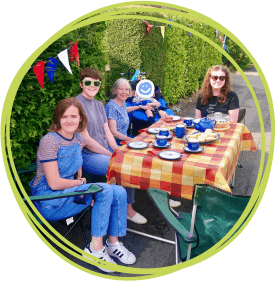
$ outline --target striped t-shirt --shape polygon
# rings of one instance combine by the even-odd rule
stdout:
[[[57,156],[59,148],[59,146],[69,146],[75,143],[80,142],[80,147],[81,151],[82,149],[86,144],[86,140],[82,137],[81,136],[80,141],[75,133],[72,139],[68,139],[64,137],[57,132],[56,133],[60,143],[58,144],[55,138],[51,134],[47,134],[40,140],[39,147],[37,154],[37,166],[36,177],[34,182],[34,186],[36,186],[44,175],[44,173],[42,163],[54,161],[57,161]]]

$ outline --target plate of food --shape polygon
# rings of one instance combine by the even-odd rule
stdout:
[[[166,151],[162,151],[157,155],[161,158],[167,160],[177,160],[181,158],[182,156],[182,154],[178,152],[170,150]]]
[[[160,130],[160,128],[154,127],[150,127],[152,128],[148,128],[147,131],[148,132],[151,134],[158,134]]]
[[[177,121],[181,120],[181,117],[179,116],[173,116],[173,121]]]
[[[148,147],[149,145],[149,143],[141,141],[132,141],[134,142],[130,142],[127,144],[129,148],[136,149],[143,149]]]
[[[192,139],[197,139],[199,142],[199,144],[208,144],[213,142],[217,140],[220,136],[218,133],[214,132],[210,129],[206,129],[206,131],[204,132],[199,132],[197,131],[190,134],[186,136],[185,136],[184,140],[187,141],[191,138]]]

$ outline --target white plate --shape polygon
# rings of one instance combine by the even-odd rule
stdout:
[[[220,136],[221,135],[217,134],[217,137],[214,139],[210,141],[199,142],[199,144],[208,144],[213,142],[217,140]],[[184,138],[185,141],[187,141],[187,137],[189,137],[189,135],[186,135]],[[196,132],[192,134],[196,134],[199,132]]]
[[[150,145],[146,142],[140,141],[135,141],[128,143],[128,147],[129,147],[133,149],[143,149],[148,147]]]
[[[166,139],[170,139],[174,136],[171,134],[170,134],[166,137]],[[154,136],[157,138],[157,135]]]
[[[182,154],[178,152],[174,151],[162,151],[157,155],[161,158],[167,160],[177,160],[181,158],[182,156]]]
[[[182,118],[180,116],[173,116],[173,121],[178,121]]]
[[[152,145],[157,148],[167,148],[171,146],[171,143],[170,142],[166,142],[168,143],[164,146],[159,146],[155,140],[153,143],[152,141]]]
[[[160,130],[160,128],[151,127],[153,128],[148,128],[148,130],[147,131],[152,134],[158,134]]]
[[[197,150],[191,150],[186,146],[184,146],[184,151],[188,152],[189,153],[199,153],[204,151],[204,148],[200,146]]]

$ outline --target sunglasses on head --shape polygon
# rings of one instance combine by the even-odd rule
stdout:
[[[92,85],[96,87],[100,87],[101,83],[101,81],[95,80],[84,80],[82,81],[85,86],[88,87]]]
[[[223,81],[225,80],[225,76],[211,76],[212,80],[216,81],[216,80],[220,79],[218,80]]]

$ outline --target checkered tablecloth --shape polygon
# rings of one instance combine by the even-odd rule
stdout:
[[[182,153],[181,159],[174,161],[163,160],[156,154],[162,150],[153,147],[151,143],[148,148],[140,150],[131,149],[126,144],[115,151],[112,156],[107,174],[107,182],[110,184],[117,184],[126,187],[141,189],[155,188],[167,191],[171,195],[192,200],[192,196],[195,184],[208,184],[229,192],[231,192],[229,185],[231,179],[238,160],[240,150],[249,150],[254,151],[258,149],[249,130],[242,124],[232,123],[227,131],[223,132],[219,132],[220,138],[212,143],[203,146],[205,150],[201,153],[188,153],[183,150],[184,144],[184,140],[174,137],[171,141],[171,147],[167,149]],[[138,141],[145,141],[150,143],[156,140],[155,135],[150,134],[145,130],[133,140]],[[161,119],[151,127],[163,127],[174,128],[175,124],[171,123],[169,124]]]

